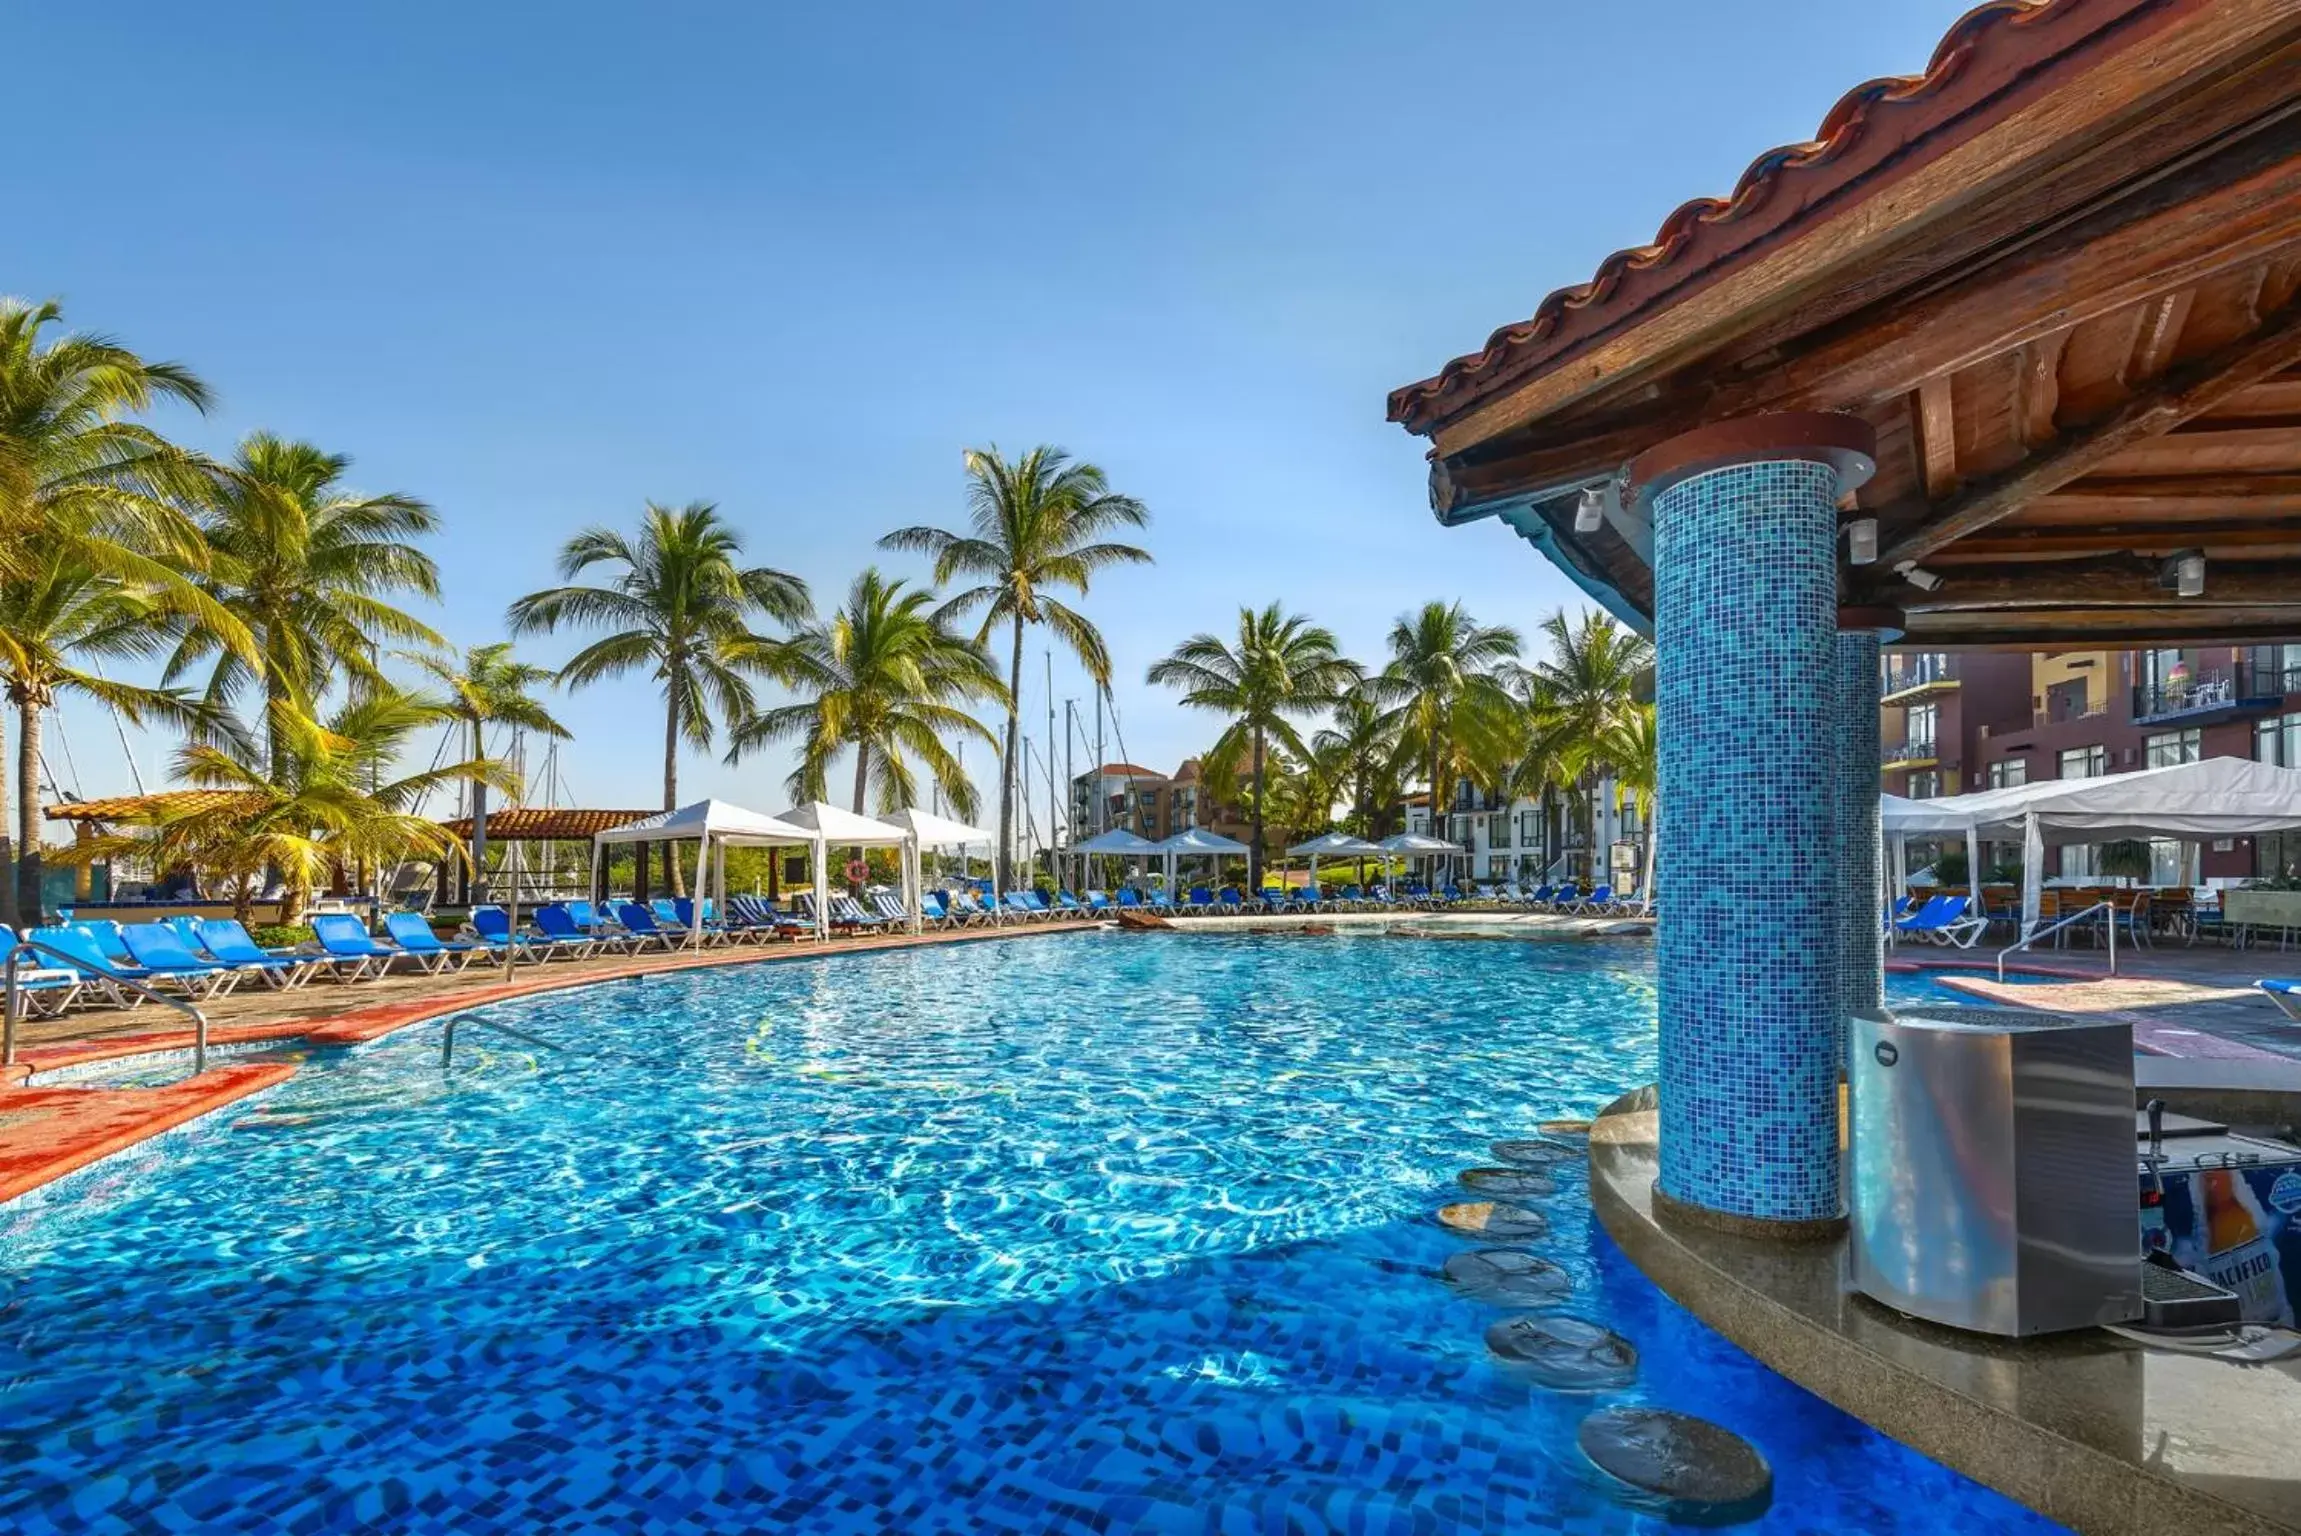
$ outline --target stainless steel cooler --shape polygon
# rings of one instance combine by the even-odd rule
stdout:
[[[1853,1281],[1857,1289],[1898,1311],[1964,1329],[1999,1335],[2025,1335],[2140,1319],[2142,1312],[2131,1028],[2042,1013],[1951,1007],[1918,1007],[1855,1015],[1849,1022],[1851,1153],[1848,1165]]]

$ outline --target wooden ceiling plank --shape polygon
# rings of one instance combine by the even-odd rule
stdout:
[[[2151,381],[2162,375],[2173,359],[2196,296],[2194,287],[2184,287],[2152,301],[2144,310],[2136,344],[2121,377],[2129,388]]]
[[[2090,428],[2065,438],[2012,469],[1974,483],[1950,503],[1920,510],[1925,521],[1886,550],[1880,561],[1889,568],[1901,562],[1918,561],[1959,538],[2001,520],[2031,500],[2055,490],[2104,463],[2129,446],[2163,434],[2240,389],[2301,359],[2301,305],[2282,311],[2252,338],[2171,372],[2153,387]]]
[[[1924,488],[1929,499],[1939,499],[1953,493],[1958,483],[1956,441],[1956,414],[1949,375],[1941,375],[1924,381],[1918,389],[1914,413],[1917,423]]]
[[[2059,435],[2056,418],[2059,402],[2059,363],[2069,332],[2061,329],[2027,343],[2022,347],[2019,380],[2019,423],[2025,448],[2035,449],[2053,441]]]
[[[2082,529],[2026,529],[1965,539],[1931,557],[1936,565],[1997,560],[2050,559],[2125,551],[2162,554],[2189,547],[2253,552],[2268,549],[2301,548],[2301,529],[2294,526],[2206,524],[2195,523]]]

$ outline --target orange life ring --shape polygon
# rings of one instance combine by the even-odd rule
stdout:
[[[859,858],[849,860],[845,867],[845,876],[850,883],[861,883],[868,877],[868,867],[865,861]]]

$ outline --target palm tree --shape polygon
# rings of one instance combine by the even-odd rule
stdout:
[[[1632,800],[1638,810],[1642,829],[1641,893],[1650,896],[1653,889],[1653,868],[1659,788],[1658,711],[1653,703],[1634,703],[1625,721],[1608,737],[1604,751],[1613,768],[1618,794]]]
[[[784,681],[806,697],[797,702],[764,711],[738,724],[730,734],[729,764],[770,742],[797,739],[801,755],[787,782],[795,800],[826,799],[829,764],[844,749],[855,753],[852,810],[865,812],[866,791],[875,788],[875,808],[885,814],[916,803],[918,787],[914,761],[925,768],[961,817],[974,815],[978,800],[962,766],[943,738],[970,734],[995,747],[994,735],[960,706],[983,702],[1004,704],[1009,697],[981,643],[951,632],[931,593],[867,569],[856,580],[842,608],[827,621],[803,627],[792,639]]]
[[[1433,833],[1451,801],[1456,780],[1476,775],[1477,765],[1492,758],[1494,742],[1511,730],[1517,710],[1505,682],[1522,646],[1515,629],[1478,624],[1459,603],[1431,602],[1396,621],[1389,636],[1390,660],[1368,685],[1372,697],[1386,708],[1385,723],[1397,736],[1401,753],[1424,769],[1430,793]]]
[[[1387,833],[1386,816],[1398,797],[1398,736],[1374,692],[1363,684],[1348,691],[1336,704],[1331,725],[1318,731],[1310,741],[1311,757],[1324,783],[1348,806],[1348,822],[1355,835],[1375,840]]]
[[[1590,788],[1596,779],[1622,766],[1616,753],[1630,740],[1640,693],[1645,690],[1654,659],[1651,643],[1600,611],[1589,610],[1572,619],[1562,609],[1545,618],[1542,628],[1549,650],[1524,671],[1525,708],[1534,750],[1549,761],[1548,775],[1554,782],[1579,788],[1578,801],[1587,809]]]
[[[329,871],[416,858],[462,858],[463,844],[414,809],[429,791],[465,779],[510,790],[517,780],[507,763],[475,759],[383,780],[414,735],[453,717],[448,707],[381,684],[352,696],[323,724],[287,700],[273,706],[265,737],[274,747],[261,756],[223,744],[193,741],[178,754],[175,774],[190,785],[233,793],[162,816],[149,828],[92,840],[71,851],[74,860],[129,854],[162,869],[190,867],[230,883],[235,913],[244,921],[264,872],[276,871],[283,883],[282,922],[294,923]]]
[[[1291,717],[1324,710],[1363,680],[1360,667],[1342,657],[1333,634],[1274,603],[1260,611],[1241,609],[1235,647],[1212,634],[1196,634],[1148,670],[1148,683],[1182,688],[1185,706],[1221,713],[1230,721],[1204,762],[1213,780],[1234,779],[1243,761],[1254,786],[1249,886],[1259,890],[1265,854],[1265,801],[1261,788],[1273,741],[1298,758],[1309,754]]]
[[[268,752],[285,753],[286,704],[311,715],[340,674],[356,691],[384,687],[378,650],[386,641],[444,647],[437,633],[387,600],[401,593],[438,598],[437,566],[409,541],[438,527],[434,511],[406,494],[360,495],[343,487],[349,458],[260,431],[245,438],[198,517],[210,557],[202,585],[257,641],[255,661],[224,646],[213,625],[190,623],[164,675],[170,683],[213,658],[205,697],[219,712],[252,687],[260,698]]]
[[[409,657],[443,687],[449,708],[467,729],[468,760],[484,759],[484,727],[498,724],[552,738],[567,739],[570,734],[534,695],[534,690],[552,680],[551,669],[515,660],[511,642],[497,642],[468,648],[460,657],[418,653]],[[475,873],[473,901],[485,901],[487,781],[472,780],[472,829],[470,855]]]
[[[12,579],[0,581],[0,683],[19,717],[16,845],[22,856],[10,872],[11,850],[6,835],[0,832],[0,881],[11,897],[12,921],[41,922],[40,756],[42,716],[65,694],[77,694],[105,704],[135,725],[153,717],[196,731],[205,723],[200,704],[176,691],[117,682],[78,665],[80,658],[156,659],[166,654],[168,606],[142,589],[92,571],[68,548],[39,554]]]
[[[568,583],[596,565],[620,570],[609,585],[565,585],[530,594],[512,604],[507,618],[514,633],[554,632],[561,624],[614,630],[577,653],[557,673],[560,684],[573,688],[643,669],[661,686],[665,697],[663,809],[678,807],[678,747],[712,748],[719,718],[736,724],[757,713],[750,677],[776,677],[788,659],[787,642],[762,636],[749,628],[755,616],[797,626],[813,616],[807,588],[800,578],[775,569],[739,565],[743,541],[708,502],[696,501],[676,509],[648,502],[636,537],[603,527],[587,528],[566,543],[558,559],[558,574]]]
[[[1049,594],[1060,588],[1084,595],[1095,572],[1117,563],[1150,563],[1147,550],[1108,538],[1124,528],[1146,526],[1150,515],[1140,501],[1111,492],[1105,472],[1091,463],[1072,461],[1064,451],[1042,444],[1009,463],[995,447],[965,452],[970,527],[963,533],[922,526],[901,528],[880,539],[881,547],[927,554],[934,559],[933,582],[944,587],[962,575],[979,581],[949,598],[945,610],[956,616],[983,609],[977,641],[984,644],[1001,621],[1012,626],[1000,794],[1001,883],[1010,885],[1014,877],[1019,781],[1021,672],[1025,628],[1045,624],[1101,687],[1108,687],[1110,663],[1100,631],[1085,616]]]
[[[128,418],[166,400],[205,409],[210,400],[204,384],[178,364],[147,361],[108,338],[76,333],[48,334],[61,315],[57,305],[0,297],[0,580],[35,579],[48,559],[81,565],[93,574],[138,584],[176,610],[194,615],[229,647],[250,655],[254,647],[243,625],[212,602],[186,575],[205,565],[205,545],[177,503],[202,488],[214,466]],[[8,873],[12,850],[4,787],[0,781],[0,920],[15,921],[16,882]]]

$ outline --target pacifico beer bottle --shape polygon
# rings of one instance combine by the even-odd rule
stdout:
[[[2203,1270],[2208,1279],[2239,1295],[2245,1320],[2265,1323],[2286,1321],[2286,1302],[2278,1255],[2265,1233],[2265,1223],[2243,1178],[2234,1171],[2223,1169],[2203,1172],[2206,1262]]]

